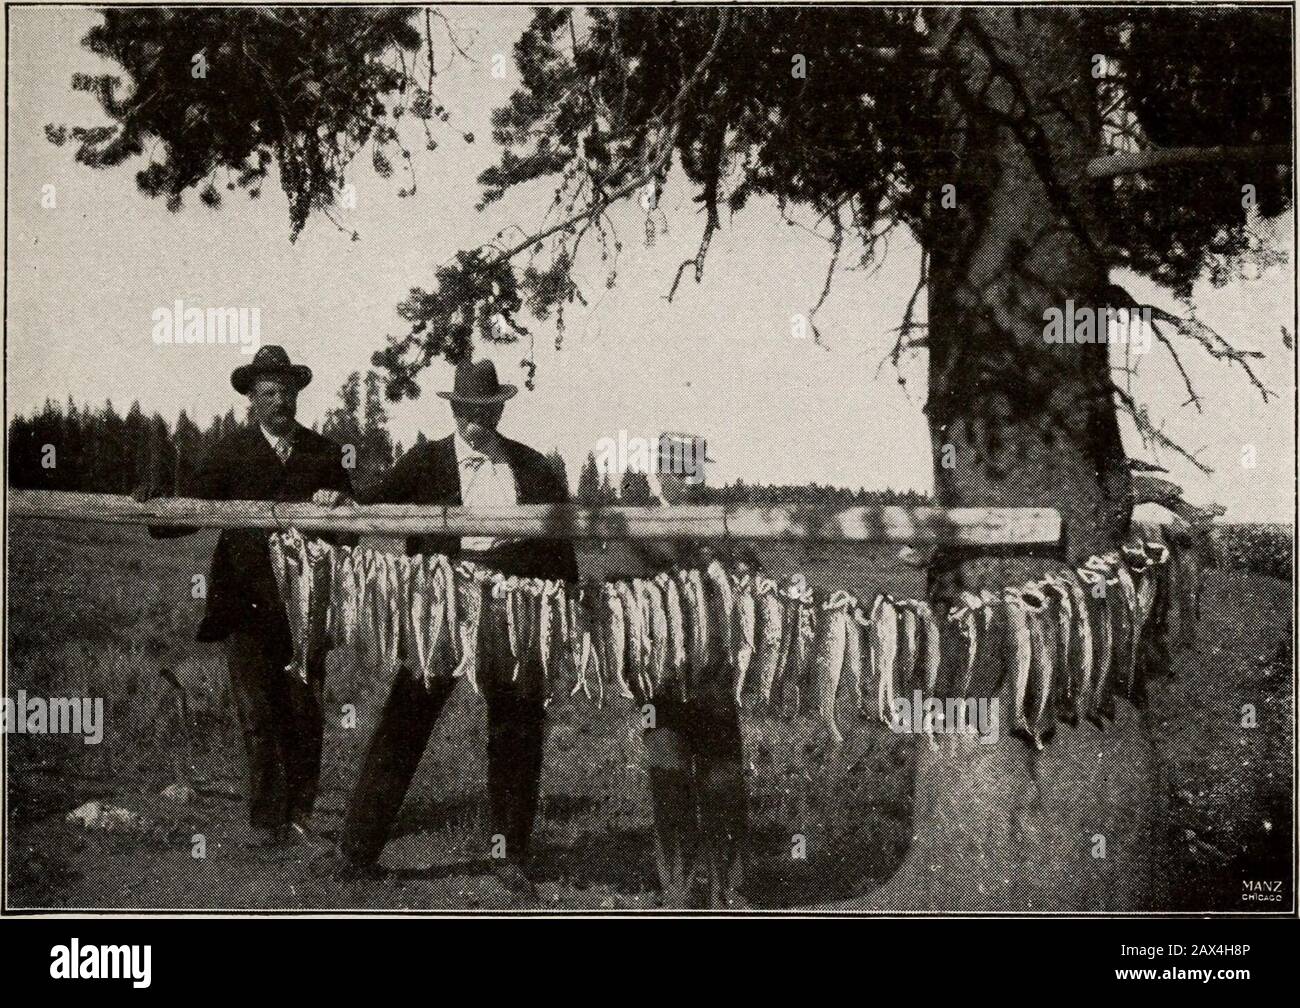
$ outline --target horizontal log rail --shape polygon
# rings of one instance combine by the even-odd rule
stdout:
[[[141,503],[127,496],[10,489],[7,498],[9,516],[101,523],[203,528],[257,528],[399,536],[431,535],[590,540],[797,540],[831,542],[868,542],[918,546],[973,546],[1057,544],[1061,536],[1060,513],[1049,508],[953,508],[886,506],[857,507],[835,512],[795,508],[666,507],[584,507],[572,503],[489,508],[456,506],[372,505],[329,508],[309,504],[158,498]]]

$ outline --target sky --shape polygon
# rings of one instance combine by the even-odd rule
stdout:
[[[413,286],[430,286],[435,266],[513,226],[534,230],[550,198],[546,183],[519,191],[480,214],[476,176],[498,156],[490,134],[490,114],[517,86],[511,48],[531,14],[526,7],[450,8],[448,14],[472,57],[440,70],[439,83],[452,119],[436,152],[413,151],[417,195],[398,198],[406,178],[380,179],[363,159],[352,173],[357,207],[337,212],[344,231],[319,216],[291,243],[285,197],[270,179],[256,201],[232,191],[215,211],[192,198],[174,215],[135,188],[135,165],[94,172],[45,139],[44,124],[93,125],[105,121],[92,97],[69,88],[73,73],[111,70],[78,44],[98,16],[91,8],[10,8],[9,63],[7,409],[26,412],[51,397],[128,407],[133,401],[172,420],[181,408],[201,421],[245,402],[230,386],[229,373],[249,358],[230,346],[155,346],[153,312],[179,299],[198,307],[259,307],[262,343],[279,343],[316,373],[300,400],[299,418],[310,425],[334,405],[343,380],[404,327],[395,307]],[[694,256],[704,222],[682,179],[674,174],[665,193],[656,241],[645,247],[643,211],[631,204],[614,215],[624,245],[612,289],[596,267],[585,270],[589,308],[571,307],[563,349],[555,350],[553,322],[535,326],[536,390],[522,390],[527,345],[484,348],[506,381],[522,386],[501,427],[507,435],[565,456],[572,478],[602,438],[655,437],[662,430],[689,431],[708,440],[709,480],[931,489],[931,452],[924,418],[925,352],[910,353],[897,373],[885,360],[919,273],[919,251],[906,235],[894,236],[882,267],[869,274],[845,257],[817,320],[826,346],[792,336],[791,319],[818,301],[831,254],[825,239],[782,220],[772,204],[757,201],[724,223],[712,242],[702,284],[688,272],[671,304],[665,298],[680,262]],[[1197,414],[1168,355],[1159,348],[1139,360],[1133,388],[1175,441],[1200,451],[1213,476],[1146,446],[1126,424],[1128,454],[1166,465],[1194,502],[1221,502],[1234,520],[1293,521],[1295,361],[1280,332],[1295,325],[1292,217],[1276,222],[1287,261],[1255,277],[1193,292],[1200,318],[1242,347],[1265,352],[1256,369],[1278,397],[1266,405],[1244,377],[1187,345],[1181,355],[1205,402]],[[436,438],[451,428],[446,404],[431,393],[450,386],[450,367],[439,361],[421,377],[422,398],[389,406],[394,437],[409,446],[418,430]],[[1179,313],[1183,308],[1155,286],[1117,272],[1114,278],[1142,300]],[[504,55],[505,79],[491,75],[497,54]],[[56,206],[41,205],[52,185]]]

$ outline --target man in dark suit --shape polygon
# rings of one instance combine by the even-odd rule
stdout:
[[[291,634],[270,566],[266,531],[254,529],[222,530],[211,564],[206,611],[196,637],[200,641],[225,641],[233,698],[245,740],[249,779],[250,845],[271,847],[305,837],[317,792],[323,737],[323,721],[320,700],[324,676],[323,656],[309,672],[310,685],[285,670],[292,656]],[[252,361],[232,372],[232,386],[250,399],[249,424],[216,445],[198,472],[189,495],[199,499],[301,502],[351,492],[340,446],[296,422],[297,395],[312,380],[309,367],[292,364],[281,346],[260,347]],[[193,534],[193,528],[150,528],[157,539]],[[138,488],[137,500],[157,496],[154,486]]]
[[[362,496],[361,503],[505,506],[564,502],[569,491],[543,455],[496,432],[506,402],[518,390],[499,383],[493,362],[484,360],[458,366],[452,392],[438,394],[450,401],[457,428],[453,435],[408,450],[376,488]],[[480,646],[477,679],[484,691],[488,709],[488,786],[494,841],[489,845],[499,862],[499,872],[509,888],[531,890],[526,871],[529,843],[538,797],[544,734],[544,703],[538,670],[525,669],[516,677],[502,665],[503,648],[487,643]],[[355,785],[340,843],[338,869],[368,869],[380,855],[432,730],[458,679],[435,678],[429,687],[405,668],[396,676]],[[475,562],[508,575],[576,579],[578,567],[570,541],[508,541],[472,537],[464,539],[418,535],[408,540],[407,554],[438,553]],[[500,604],[487,597],[480,627],[480,642],[504,633]]]

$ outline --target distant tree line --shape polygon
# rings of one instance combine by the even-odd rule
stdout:
[[[754,483],[738,480],[724,485],[688,484],[682,489],[682,498],[671,503],[689,505],[723,505],[753,507],[813,507],[838,510],[856,506],[877,505],[927,505],[933,502],[929,495],[913,490],[896,490],[888,488],[880,490],[853,489],[816,483],[797,485]],[[590,506],[614,505],[651,506],[664,503],[656,493],[649,476],[641,471],[629,470],[623,473],[616,487],[610,473],[599,468],[594,453],[588,455],[580,474],[575,496],[577,502]]]
[[[184,497],[192,487],[195,473],[216,443],[248,424],[231,409],[201,429],[183,409],[173,425],[157,413],[147,416],[137,402],[122,416],[110,400],[98,408],[68,400],[65,406],[47,400],[40,410],[10,419],[8,434],[8,481],[15,488],[125,494],[148,482],[164,494]],[[390,435],[381,377],[374,372],[352,373],[339,391],[339,404],[328,412],[318,430],[339,444],[355,446],[353,481],[358,490],[367,488],[388,471],[404,449]],[[687,485],[678,504],[705,505],[815,507],[832,510],[870,504],[928,504],[931,498],[915,491],[850,489],[813,483],[801,486],[737,482],[719,486]],[[626,471],[616,485],[609,472],[602,472],[590,453],[581,471],[575,493],[577,502],[591,506],[612,505],[651,506],[663,503],[644,472]],[[546,457],[563,484],[573,490],[563,457],[555,450]],[[422,444],[428,439],[420,432],[414,444]]]
[[[167,492],[182,492],[191,485],[199,464],[217,442],[235,432],[245,423],[231,410],[201,430],[184,410],[172,426],[160,415],[147,416],[136,401],[123,417],[110,400],[98,409],[69,399],[65,407],[47,399],[42,409],[29,416],[14,416],[8,425],[8,485],[18,488],[125,494],[149,480]]]
[[[183,409],[173,425],[157,413],[147,416],[136,401],[123,417],[110,400],[97,408],[70,400],[63,406],[48,399],[40,410],[11,418],[8,431],[8,483],[16,488],[128,494],[141,485],[151,485],[164,495],[185,496],[193,486],[196,472],[216,444],[248,424],[233,408],[201,429]],[[339,392],[339,405],[328,412],[319,430],[341,445],[355,446],[353,484],[364,488],[388,470],[403,449],[390,438],[381,377],[371,372],[351,374]]]

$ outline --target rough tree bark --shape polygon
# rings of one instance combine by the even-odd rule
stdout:
[[[942,603],[962,588],[1001,590],[1122,542],[1130,518],[1132,490],[1113,401],[1106,345],[1049,344],[1045,338],[1045,310],[1095,306],[1107,279],[1105,226],[1086,167],[1100,147],[1090,54],[1077,9],[965,9],[933,10],[949,67],[935,82],[951,143],[956,207],[942,208],[942,188],[932,194],[933,220],[924,241],[930,258],[928,281],[930,374],[927,412],[933,441],[937,498],[945,506],[1050,506],[1062,512],[1066,534],[1060,548],[1045,555],[937,555],[931,570],[932,594]],[[1157,768],[1140,713],[1122,702],[1119,719],[1100,734],[1092,725],[1062,726],[1040,754],[1004,731],[1012,717],[1005,684],[985,683],[974,695],[1001,696],[1003,737],[993,746],[970,739],[945,739],[938,752],[918,744],[912,844],[898,872],[865,903],[889,910],[1123,910],[1152,904],[1153,854],[1159,838]]]

